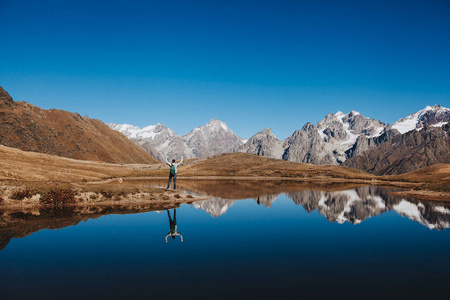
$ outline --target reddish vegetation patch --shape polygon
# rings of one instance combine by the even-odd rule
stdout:
[[[76,192],[71,189],[53,189],[43,194],[40,200],[43,204],[49,205],[60,206],[64,206],[71,203],[76,203],[75,198]]]

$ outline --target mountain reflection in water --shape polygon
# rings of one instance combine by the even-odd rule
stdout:
[[[421,224],[431,229],[436,229],[441,230],[450,227],[450,205],[446,204],[412,199],[389,195],[388,193],[396,190],[371,186],[366,186],[353,189],[338,191],[319,191],[307,190],[291,192],[271,194],[257,197],[253,199],[259,204],[269,207],[283,194],[285,195],[298,205],[300,205],[309,213],[316,210],[331,222],[336,222],[341,224],[347,222],[354,224],[358,224],[371,217],[379,215],[387,211],[394,211],[401,215]],[[236,203],[237,199],[229,199],[213,196],[211,200],[195,202],[191,205],[198,209],[202,209],[214,217],[226,214],[228,209]]]

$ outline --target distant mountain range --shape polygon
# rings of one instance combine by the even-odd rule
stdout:
[[[269,128],[257,133],[248,140],[241,139],[221,121],[214,119],[202,127],[197,127],[186,135],[178,136],[170,129],[161,124],[153,125],[141,129],[138,127],[126,124],[107,124],[113,129],[121,132],[162,162],[166,155],[176,158],[182,155],[186,158],[196,158],[231,152],[239,152],[248,153],[302,163],[344,165],[377,174],[398,174],[417,169],[434,163],[450,163],[450,157],[446,152],[449,143],[448,126],[450,119],[450,109],[436,105],[430,106],[399,120],[391,125],[364,116],[355,110],[345,114],[341,112],[330,113],[315,125],[306,123],[301,130],[297,130],[284,141],[278,139]]]
[[[201,127],[196,127],[187,134],[180,136],[176,135],[171,129],[166,127],[160,123],[148,126],[141,129],[139,127],[127,124],[107,124],[109,127],[122,133],[134,142],[160,161],[164,161],[166,156],[173,158],[178,159],[182,156],[187,159],[212,156],[214,155],[233,152],[244,144],[244,140],[240,138],[223,122],[213,118],[209,123]]]
[[[56,109],[46,110],[40,108],[26,102],[15,102],[12,97],[0,86],[0,145],[36,152],[84,160],[99,161],[117,163],[156,163],[155,159],[145,151],[133,143],[123,135],[111,129],[99,120],[91,119],[87,116],[83,117],[78,114]]]

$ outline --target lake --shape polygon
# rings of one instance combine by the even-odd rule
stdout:
[[[391,190],[372,186],[348,188],[342,187],[314,190],[274,184],[267,190],[257,184],[246,186],[242,183],[197,182],[188,184],[180,180],[178,185],[183,189],[212,196],[212,200],[184,204],[175,209],[134,213],[121,212],[89,217],[60,213],[54,218],[40,219],[31,213],[11,214],[2,213],[0,239],[0,299],[231,299],[260,299],[313,297],[318,298],[365,298],[448,297],[450,261],[450,204],[423,201],[392,196],[388,194]]]

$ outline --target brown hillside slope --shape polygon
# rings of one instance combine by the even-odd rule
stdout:
[[[450,193],[450,164],[437,164],[422,168],[418,170],[406,173],[399,175],[383,176],[379,177],[383,180],[400,181],[423,183],[416,189],[421,190],[429,190],[440,191]]]
[[[105,163],[71,159],[62,157],[39,153],[23,151],[15,148],[6,147],[0,145],[0,180],[35,181],[47,181],[78,182],[84,180],[98,180],[113,177],[140,176],[145,175],[140,171],[131,169],[126,165],[111,164]]]
[[[0,87],[0,144],[6,146],[28,151],[44,153],[83,160],[100,161],[115,163],[156,163],[155,159],[142,149],[137,146],[122,134],[111,129],[99,120],[82,117],[78,114],[56,109],[45,110],[25,102],[15,102],[6,91]]]

